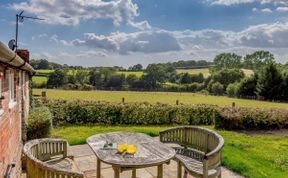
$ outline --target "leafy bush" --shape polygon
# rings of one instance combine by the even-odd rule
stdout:
[[[44,100],[44,104],[50,108],[53,116],[53,123],[55,126],[69,124],[93,124],[116,125],[211,125],[215,124],[215,128],[222,128],[230,130],[247,129],[275,129],[288,128],[288,110],[284,109],[270,109],[248,108],[240,107],[242,108],[219,107],[212,105],[177,105],[140,103],[113,103],[94,101],[84,101],[74,100],[70,101],[62,100]]]
[[[51,113],[47,107],[36,107],[38,108],[34,108],[29,114],[27,129],[27,134],[28,140],[39,138],[49,137],[52,127],[52,117]]]
[[[218,82],[217,82],[213,84],[212,84],[211,88],[211,92],[216,95],[222,95],[224,92],[224,88],[222,84]]]
[[[113,125],[117,124],[128,125],[169,125],[178,124],[209,125],[214,124],[215,117],[219,117],[217,107],[208,105],[177,105],[159,104],[137,103],[126,103],[124,104],[93,101],[76,101],[54,100],[47,100],[44,104],[50,108],[53,116],[53,125],[74,124],[102,124]]]
[[[254,129],[277,129],[288,128],[288,110],[284,109],[271,109],[249,108],[231,108],[225,107],[227,108],[223,108],[219,111],[220,113],[220,117],[217,117],[215,121],[215,127],[218,128],[223,128],[228,130],[245,129],[251,130]]]
[[[229,97],[234,97],[238,96],[238,92],[237,94],[239,86],[239,84],[238,83],[231,83],[231,85],[230,83],[226,89],[226,92]]]

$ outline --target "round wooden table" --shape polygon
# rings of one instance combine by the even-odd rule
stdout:
[[[175,155],[175,150],[165,145],[160,142],[156,141],[151,137],[147,135],[142,133],[122,132],[110,132],[112,133],[99,134],[92,136],[87,139],[87,142],[95,154],[97,158],[97,178],[100,178],[101,174],[101,162],[111,165],[114,171],[114,178],[119,178],[122,171],[128,170],[132,170],[132,178],[136,178],[136,169],[149,167],[156,166],[158,167],[158,178],[163,178],[163,164],[167,163],[168,164]],[[108,149],[103,147],[107,143],[126,144],[133,145],[137,146],[137,152],[133,156],[129,155],[122,155],[117,153],[117,149]]]

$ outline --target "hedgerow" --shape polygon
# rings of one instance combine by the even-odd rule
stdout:
[[[275,129],[288,128],[288,110],[284,109],[270,109],[250,108],[238,107],[240,108],[220,107],[212,105],[178,105],[139,103],[112,103],[100,101],[66,100],[45,100],[44,104],[49,107],[53,116],[53,123],[55,126],[69,124],[92,124],[115,125],[213,125],[217,128],[232,130],[247,129]]]
[[[237,108],[232,108],[230,108],[226,107],[219,109],[220,117],[215,119],[215,127],[218,128],[223,128],[229,130],[237,130],[246,129],[244,130],[260,129],[264,130],[269,129],[281,129],[288,128],[288,110],[286,109],[281,109],[273,108],[269,109],[259,108],[243,108],[245,107]]]
[[[193,125],[210,125],[214,124],[215,117],[219,116],[217,109],[217,107],[209,105],[176,105],[160,104],[138,103],[113,103],[94,101],[82,101],[50,100],[46,100],[44,104],[49,107],[53,116],[53,125],[74,124],[94,124],[125,125],[168,125],[179,124],[184,125],[188,124]]]

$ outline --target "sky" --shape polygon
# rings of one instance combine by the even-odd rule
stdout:
[[[232,52],[242,55],[259,50],[268,50],[274,54],[278,62],[288,63],[288,0],[48,0],[0,0],[0,41],[7,44],[9,40],[15,39],[15,15],[24,9],[24,15],[42,18],[46,20],[38,21],[25,19],[19,26],[19,48],[29,49],[32,59],[44,59],[63,64],[89,66],[120,66],[127,67],[139,63],[145,66],[150,63],[154,63],[183,60],[205,60],[212,61],[215,55],[224,52]]]

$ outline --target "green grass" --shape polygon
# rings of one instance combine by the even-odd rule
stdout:
[[[142,71],[134,71],[136,72],[128,71],[119,71],[115,73],[119,74],[123,74],[127,77],[129,75],[133,75],[131,74],[135,75],[139,78],[145,73]]]
[[[287,178],[288,172],[288,136],[250,136],[230,131],[220,131],[216,131],[223,136],[225,141],[225,145],[222,154],[223,165],[234,171],[235,171],[246,177],[255,178]],[[153,136],[157,136],[161,130],[169,128],[168,126],[161,127],[159,126],[64,126],[53,129],[52,136],[67,139],[71,145],[80,144],[84,144],[89,136],[100,133],[118,131],[141,132]],[[213,129],[211,126],[207,128]]]
[[[197,74],[201,73],[203,74],[205,78],[209,76],[210,75],[209,70],[208,68],[205,68],[201,69],[177,69],[177,73],[182,73]]]
[[[162,103],[175,104],[178,99],[180,103],[189,104],[210,104],[222,106],[231,106],[232,102],[236,102],[236,106],[248,107],[279,108],[288,108],[288,103],[279,103],[259,101],[254,100],[242,99],[230,98],[223,96],[212,96],[199,94],[189,93],[167,92],[142,92],[120,91],[76,91],[60,90],[56,90],[50,89],[52,90],[47,90],[47,97],[53,99],[62,99],[71,100],[75,99],[84,100],[94,100],[114,102],[121,102],[123,97],[125,98],[125,102],[146,102],[155,103],[159,102]],[[33,89],[34,94],[41,94],[42,89]]]
[[[48,80],[48,78],[46,77],[38,76],[34,76],[33,75],[32,80],[34,86],[38,86],[44,84],[46,84]]]
[[[54,70],[49,70],[46,69],[42,70],[35,70],[39,73],[41,73],[48,74],[54,72]]]

